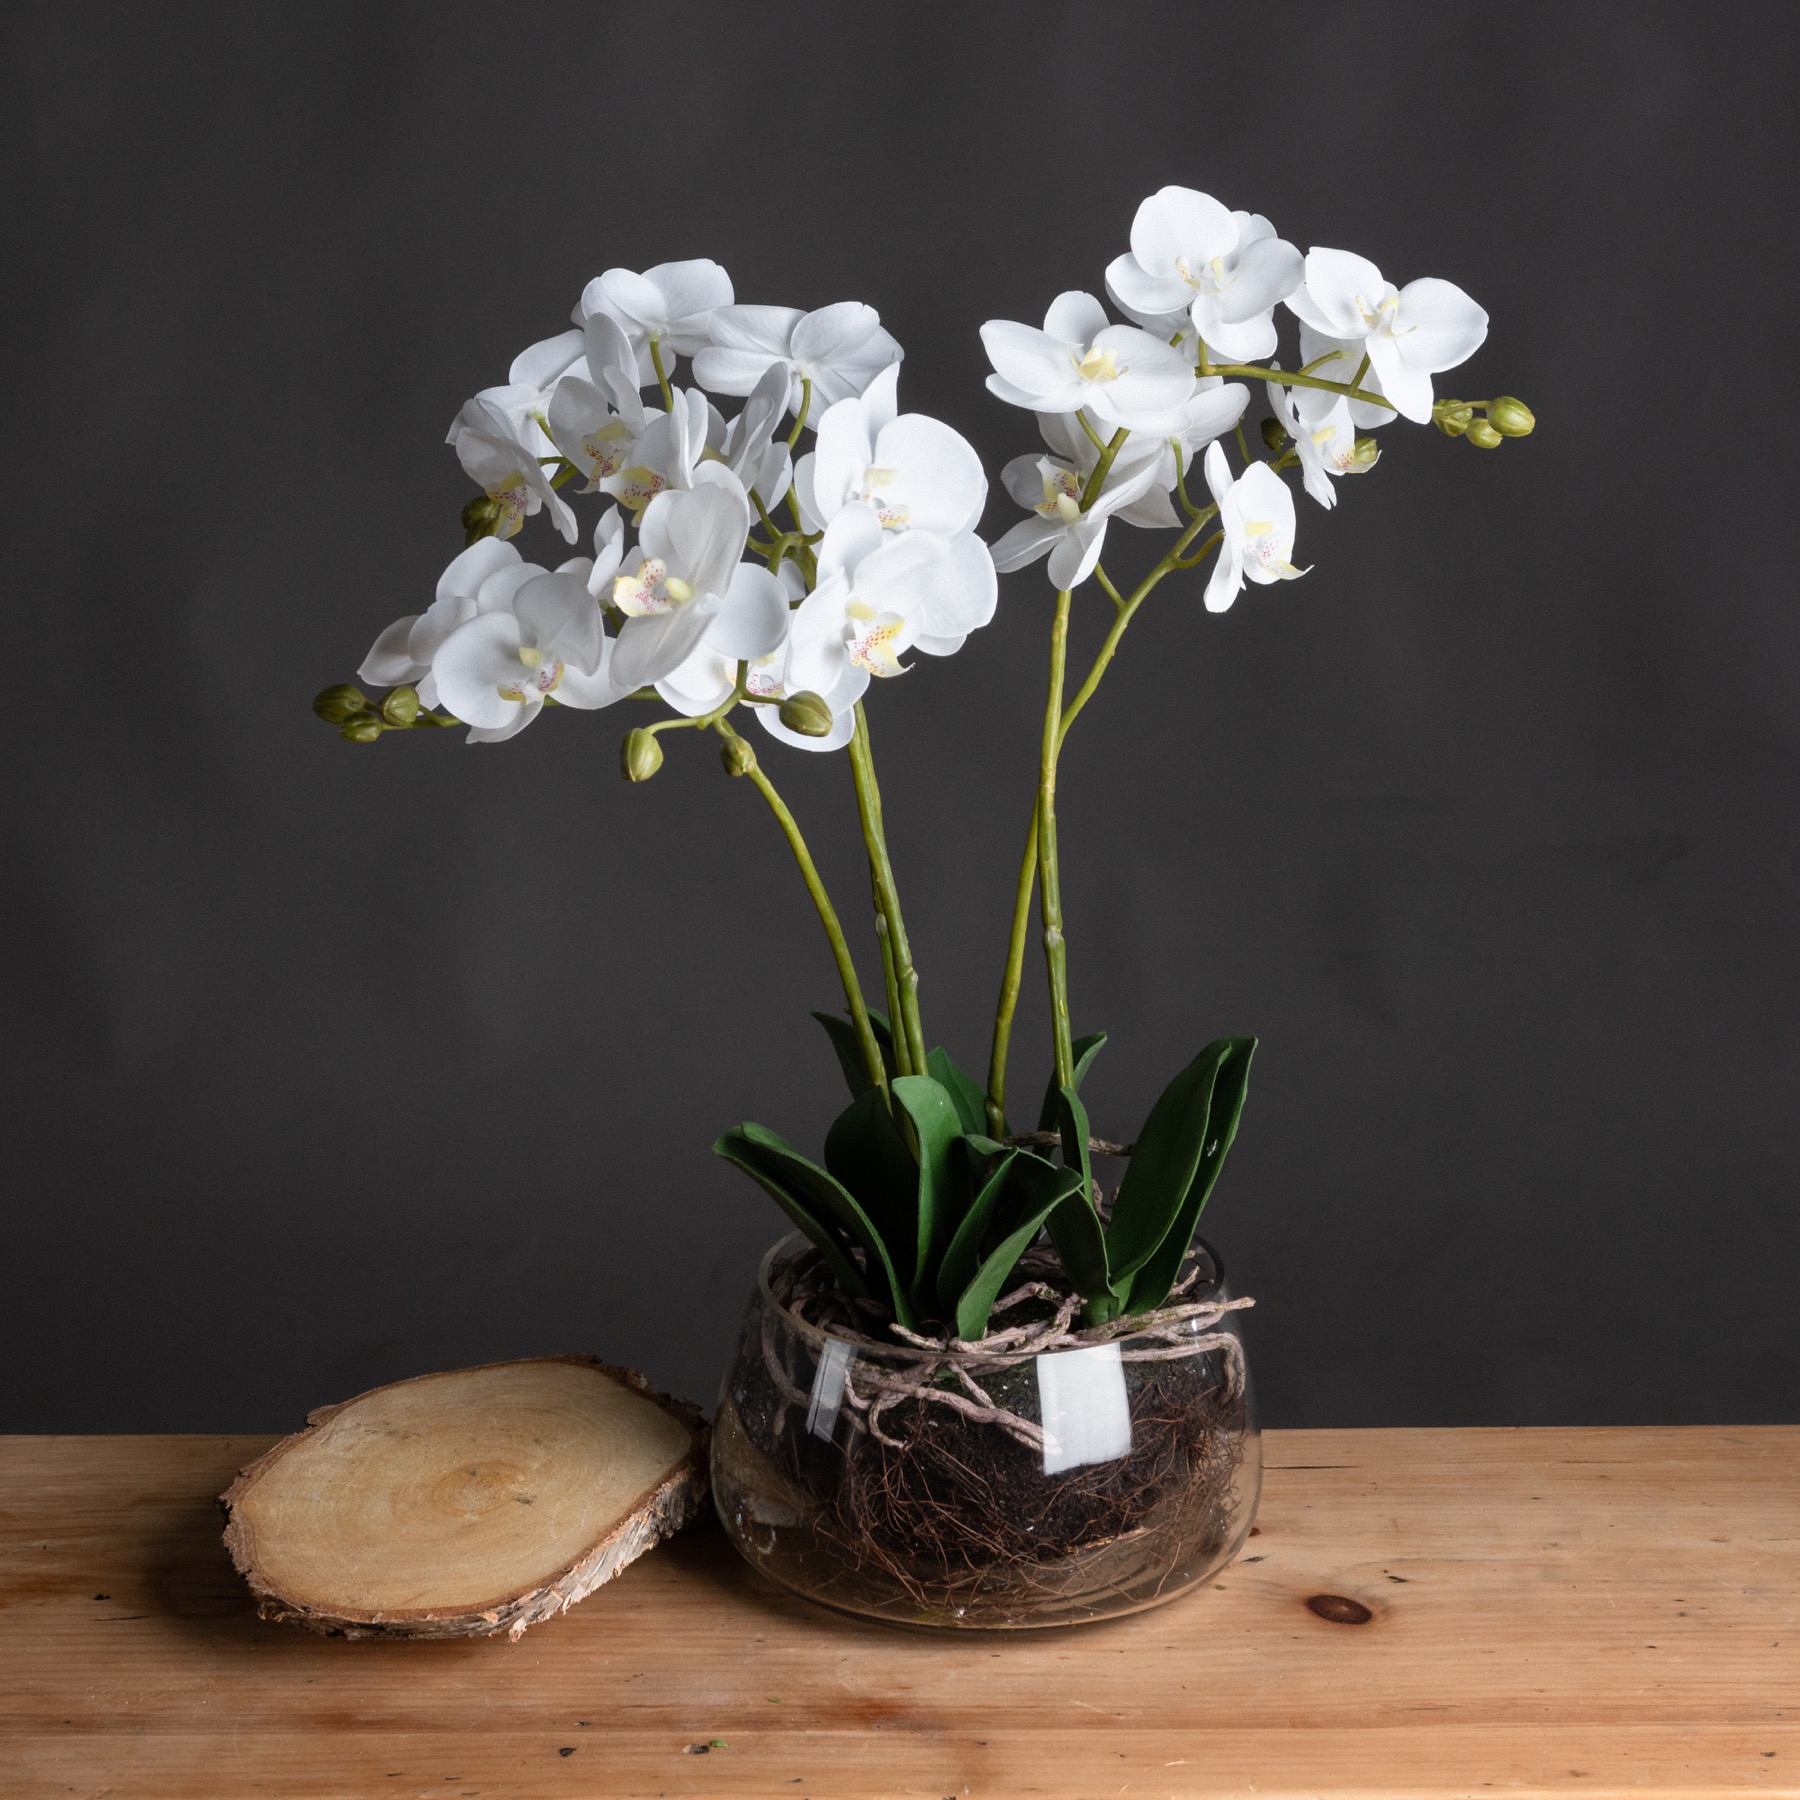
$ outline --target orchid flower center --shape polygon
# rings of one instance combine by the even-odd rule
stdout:
[[[851,662],[876,677],[887,678],[904,673],[893,644],[905,626],[903,619],[894,613],[877,614],[865,603],[853,600],[845,608],[850,623],[845,649]]]
[[[897,530],[906,527],[910,521],[910,508],[901,503],[888,501],[882,497],[880,490],[893,484],[898,478],[897,471],[887,468],[870,467],[864,471],[858,500],[873,507],[884,530]]]
[[[497,683],[497,691],[502,698],[519,703],[541,698],[554,692],[561,685],[565,672],[565,664],[562,658],[553,655],[549,657],[536,645],[521,645],[517,652],[519,661],[528,672],[526,676]]]
[[[781,696],[785,686],[773,667],[778,657],[772,654],[751,660],[748,664],[745,677],[745,691],[751,695],[764,698]]]
[[[1093,382],[1109,382],[1128,372],[1129,364],[1122,368],[1118,365],[1115,352],[1110,348],[1103,350],[1090,346],[1081,356],[1070,353],[1077,370],[1083,380]]]
[[[680,577],[670,575],[663,559],[646,556],[634,572],[615,576],[613,586],[613,603],[625,614],[632,617],[651,616],[670,612],[692,600],[694,596],[693,586]]]
[[[520,471],[515,471],[502,480],[488,487],[486,493],[501,508],[501,517],[497,520],[494,535],[500,538],[509,538],[516,535],[526,515],[530,495],[526,475]]]
[[[1353,436],[1346,442],[1333,443],[1342,436],[1335,424],[1328,424],[1310,434],[1312,442],[1323,459],[1341,474],[1349,470],[1355,459],[1355,445]]]
[[[1277,538],[1274,521],[1250,521],[1243,524],[1244,552],[1261,566],[1286,577],[1301,573],[1289,560],[1290,545],[1285,545]]]
[[[670,488],[672,484],[668,476],[657,470],[640,465],[619,472],[617,496],[626,507],[632,511],[634,524],[641,523],[643,511],[657,494]]]
[[[581,438],[579,446],[592,463],[592,481],[619,473],[631,448],[631,430],[623,420],[616,419]]]
[[[1398,292],[1388,294],[1373,309],[1363,295],[1355,296],[1355,304],[1361,317],[1372,334],[1391,336],[1400,335],[1396,331],[1396,322],[1400,301]]]
[[[1080,502],[1081,484],[1072,470],[1044,459],[1040,462],[1044,499],[1033,509],[1041,516],[1067,524],[1075,523],[1080,517]]]
[[[1177,257],[1175,266],[1179,277],[1189,286],[1200,294],[1218,294],[1228,285],[1233,275],[1226,269],[1224,256],[1215,256],[1199,265],[1197,272],[1186,257]]]

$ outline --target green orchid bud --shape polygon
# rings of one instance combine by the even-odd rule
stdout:
[[[777,713],[781,723],[801,735],[811,737],[823,737],[829,735],[833,727],[833,716],[827,703],[816,693],[802,689],[783,700]]]
[[[383,701],[380,709],[382,717],[391,727],[406,727],[414,724],[420,714],[420,700],[416,689],[409,685],[403,685],[390,691]]]
[[[1488,450],[1499,447],[1504,440],[1501,433],[1486,419],[1476,419],[1467,427],[1466,440],[1477,447]]]
[[[319,718],[327,722],[340,725],[358,715],[372,711],[370,703],[361,690],[352,685],[341,684],[327,688],[319,693],[312,703],[312,709]]]
[[[727,773],[735,778],[750,774],[758,765],[754,750],[748,742],[740,737],[728,737],[723,740],[721,747],[721,762]]]
[[[633,783],[647,781],[657,773],[663,762],[663,752],[655,734],[641,726],[628,732],[621,744],[621,767],[624,778]]]
[[[1355,439],[1347,473],[1363,473],[1373,468],[1381,455],[1379,444],[1373,436],[1362,436]]]
[[[489,495],[483,494],[469,501],[461,511],[460,518],[465,531],[465,549],[483,538],[496,534],[503,511],[501,503]]]
[[[1521,437],[1531,434],[1535,427],[1535,418],[1530,408],[1515,396],[1500,396],[1488,404],[1487,411],[1488,421],[1502,436]]]
[[[1432,410],[1432,421],[1447,435],[1454,437],[1463,435],[1469,428],[1475,416],[1473,407],[1468,403],[1448,398],[1435,401]]]
[[[340,735],[347,741],[358,743],[370,743],[376,741],[386,728],[380,720],[371,713],[348,720],[340,726]]]
[[[1289,434],[1280,420],[1271,416],[1262,421],[1261,428],[1262,439],[1268,449],[1273,452],[1279,452],[1287,442]]]

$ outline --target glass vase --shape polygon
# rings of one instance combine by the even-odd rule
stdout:
[[[767,1253],[720,1398],[711,1447],[711,1483],[724,1528],[749,1563],[795,1593],[844,1612],[922,1628],[1003,1629],[1062,1626],[1111,1618],[1163,1604],[1203,1582],[1235,1556],[1250,1530],[1260,1490],[1260,1444],[1235,1303],[1216,1255],[1202,1243],[1190,1254],[1169,1306],[1152,1317],[1078,1331],[1051,1284],[1037,1282],[979,1345],[899,1341],[875,1319],[809,1303],[827,1285],[816,1252],[796,1235]]]

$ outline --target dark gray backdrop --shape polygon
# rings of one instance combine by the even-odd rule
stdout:
[[[1249,1115],[1207,1225],[1259,1305],[1251,1343],[1275,1424],[1795,1419],[1795,1081],[1800,984],[1800,620],[1793,565],[1796,12],[1778,4],[823,5],[516,8],[33,6],[6,28],[9,696],[2,980],[8,1046],[0,1428],[271,1429],[377,1381],[460,1362],[587,1347],[708,1401],[774,1209],[706,1150],[718,1128],[750,1116],[812,1143],[838,1102],[834,1067],[805,1009],[834,1003],[831,967],[771,821],[701,744],[680,739],[649,788],[617,782],[618,714],[552,716],[497,751],[428,735],[347,747],[306,711],[314,690],[349,674],[379,627],[428,598],[469,491],[441,438],[450,415],[610,265],[714,255],[749,300],[870,300],[907,347],[904,404],[951,420],[998,464],[1035,443],[1028,420],[986,397],[977,326],[1100,281],[1142,194],[1178,181],[1270,214],[1285,235],[1459,281],[1493,313],[1489,344],[1447,390],[1525,395],[1542,428],[1491,456],[1407,426],[1331,516],[1301,500],[1301,581],[1205,616],[1196,578],[1164,588],[1070,748],[1061,799],[1078,1025],[1115,1034],[1090,1087],[1097,1127],[1130,1133],[1167,1074],[1216,1033],[1263,1036]],[[1005,581],[1000,618],[961,654],[877,695],[874,719],[931,1032],[980,1062],[1029,794],[1050,592],[1040,566]],[[768,752],[850,913],[863,922],[844,761]],[[1045,1065],[1034,962],[1015,1082],[1035,1091]],[[541,520],[522,547],[562,554]]]

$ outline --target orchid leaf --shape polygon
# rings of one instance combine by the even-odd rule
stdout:
[[[951,1168],[953,1148],[962,1135],[962,1123],[950,1093],[930,1076],[897,1076],[890,1086],[894,1101],[910,1121],[917,1148],[916,1223],[916,1256],[913,1263],[913,1297],[920,1310],[930,1309],[935,1297],[933,1277],[937,1258],[955,1223],[954,1185],[957,1173]]]
[[[1222,1039],[1210,1044],[1170,1082],[1156,1103],[1137,1140],[1107,1229],[1107,1247],[1113,1282],[1121,1295],[1127,1291],[1127,1280],[1148,1264],[1175,1226],[1192,1189],[1205,1152],[1214,1139],[1209,1126],[1214,1087],[1222,1067],[1241,1055],[1246,1062],[1253,1039]]]
[[[985,1091],[954,1060],[942,1046],[931,1049],[927,1057],[927,1072],[950,1096],[956,1108],[963,1131],[971,1133],[986,1132]]]
[[[1073,1045],[1074,1061],[1071,1086],[1079,1090],[1094,1060],[1107,1041],[1107,1034],[1103,1032],[1086,1035],[1075,1040]],[[1050,1079],[1040,1113],[1038,1130],[1058,1131],[1061,1090],[1053,1073]]]
[[[1106,1309],[1113,1298],[1103,1228],[1087,1194],[1075,1185],[1068,1196],[1048,1216],[1046,1224],[1067,1277],[1091,1307],[1099,1307],[1109,1318],[1114,1312]],[[1079,1171],[1070,1172],[1079,1184]]]
[[[849,1018],[815,1010],[812,1015],[824,1029],[836,1054],[853,1100],[871,1089],[874,1084],[870,1080],[860,1041],[853,1022]]]
[[[871,1087],[840,1113],[825,1135],[824,1163],[831,1176],[857,1199],[877,1229],[908,1285],[916,1272],[918,1166],[884,1094]]]
[[[1256,1047],[1254,1037],[1223,1040],[1228,1047],[1212,1084],[1204,1147],[1182,1203],[1161,1243],[1132,1279],[1125,1310],[1134,1313],[1152,1310],[1165,1303],[1199,1227],[1199,1220],[1237,1132],[1245,1100],[1251,1061]]]
[[[911,1311],[884,1244],[855,1198],[826,1172],[802,1157],[774,1132],[748,1122],[724,1134],[713,1146],[715,1154],[736,1165],[758,1183],[817,1247],[845,1292],[856,1298],[869,1294],[868,1283],[845,1252],[838,1231],[847,1234],[864,1252],[870,1267],[883,1273],[897,1319],[910,1325]]]
[[[1075,1169],[1057,1167],[1035,1157],[1026,1157],[1012,1165],[1015,1186],[1022,1187],[1029,1200],[1004,1239],[982,1263],[957,1301],[955,1312],[956,1334],[966,1342],[984,1335],[993,1303],[1021,1256],[1060,1207],[1078,1203],[1073,1199],[1080,1176]]]
[[[1079,1172],[1082,1194],[1092,1196],[1094,1189],[1089,1147],[1090,1129],[1086,1110],[1074,1088],[1066,1086],[1060,1090],[1056,1123],[1051,1127],[1060,1135],[1063,1164]]]
[[[936,1283],[939,1306],[947,1317],[956,1309],[959,1299],[980,1266],[981,1247],[1005,1192],[1011,1170],[1021,1151],[1002,1148],[1000,1159],[967,1208],[941,1260]]]

